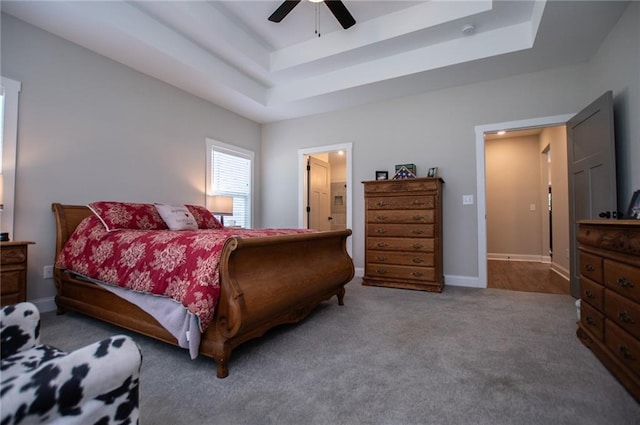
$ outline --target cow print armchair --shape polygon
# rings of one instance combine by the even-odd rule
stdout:
[[[111,337],[66,354],[55,347],[39,344],[40,314],[35,305],[25,302],[2,308],[0,319],[1,343],[0,390],[1,424],[63,423],[68,424],[137,424],[139,416],[138,404],[139,386],[139,375],[142,357],[139,347],[130,337],[121,335]]]

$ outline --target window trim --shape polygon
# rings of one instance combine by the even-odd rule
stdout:
[[[1,171],[3,175],[3,209],[1,215],[1,228],[2,232],[8,232],[11,239],[15,240],[14,231],[15,187],[16,161],[18,124],[19,102],[19,94],[21,90],[21,82],[4,77],[1,77],[1,87],[4,93],[4,108],[3,127],[2,150],[2,164]]]
[[[209,138],[206,138],[206,171],[205,175],[206,180],[205,185],[206,197],[214,195],[211,185],[211,173],[212,153],[214,150],[232,155],[246,158],[251,161],[249,182],[250,186],[249,191],[250,192],[248,209],[249,217],[249,227],[254,228],[254,199],[255,193],[254,189],[255,167],[255,152],[233,145]]]

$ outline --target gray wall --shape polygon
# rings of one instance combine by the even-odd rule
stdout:
[[[54,218],[50,207],[52,202],[83,204],[97,200],[114,200],[204,204],[205,176],[205,141],[208,137],[256,151],[256,174],[260,176],[260,125],[193,96],[4,14],[1,21],[2,75],[22,82],[18,130],[14,240],[29,240],[37,242],[29,248],[28,295],[29,300],[45,299],[54,296],[53,280],[42,279],[42,266],[53,263],[55,234]],[[255,217],[260,216],[259,204]]]
[[[614,91],[617,119],[616,133],[621,154],[619,173],[620,190],[625,196],[621,202],[626,205],[633,188],[640,189],[640,171],[630,165],[640,163],[640,107],[639,46],[639,4],[633,2],[592,60],[586,63],[412,96],[363,106],[341,111],[264,125],[262,134],[263,164],[263,223],[270,226],[290,226],[296,223],[297,189],[295,164],[298,149],[353,141],[354,181],[353,254],[356,267],[364,267],[364,251],[363,190],[360,181],[373,179],[375,170],[392,170],[395,164],[415,162],[419,174],[424,176],[429,167],[438,165],[440,174],[444,179],[444,272],[449,283],[454,283],[478,276],[477,223],[475,206],[462,206],[462,195],[476,193],[476,172],[474,127],[480,125],[575,113],[609,89]]]

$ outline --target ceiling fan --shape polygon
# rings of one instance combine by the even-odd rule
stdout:
[[[315,3],[324,2],[344,29],[348,29],[356,23],[355,19],[353,17],[341,0],[308,0]],[[299,4],[301,0],[285,0],[268,19],[269,21],[276,22],[280,22]]]

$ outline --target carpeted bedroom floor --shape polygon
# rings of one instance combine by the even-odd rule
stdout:
[[[144,354],[141,376],[141,424],[298,424],[471,424],[475,425],[524,424],[640,424],[640,406],[575,336],[576,322],[575,300],[569,296],[490,289],[477,289],[446,286],[442,294],[363,286],[358,278],[349,284],[343,308],[334,299],[324,303],[301,324],[281,327],[236,349],[230,361],[230,376],[217,380],[213,360],[201,357],[192,362],[186,351],[134,334]],[[123,330],[71,312],[62,316],[46,312],[42,320],[42,341],[69,351]]]

